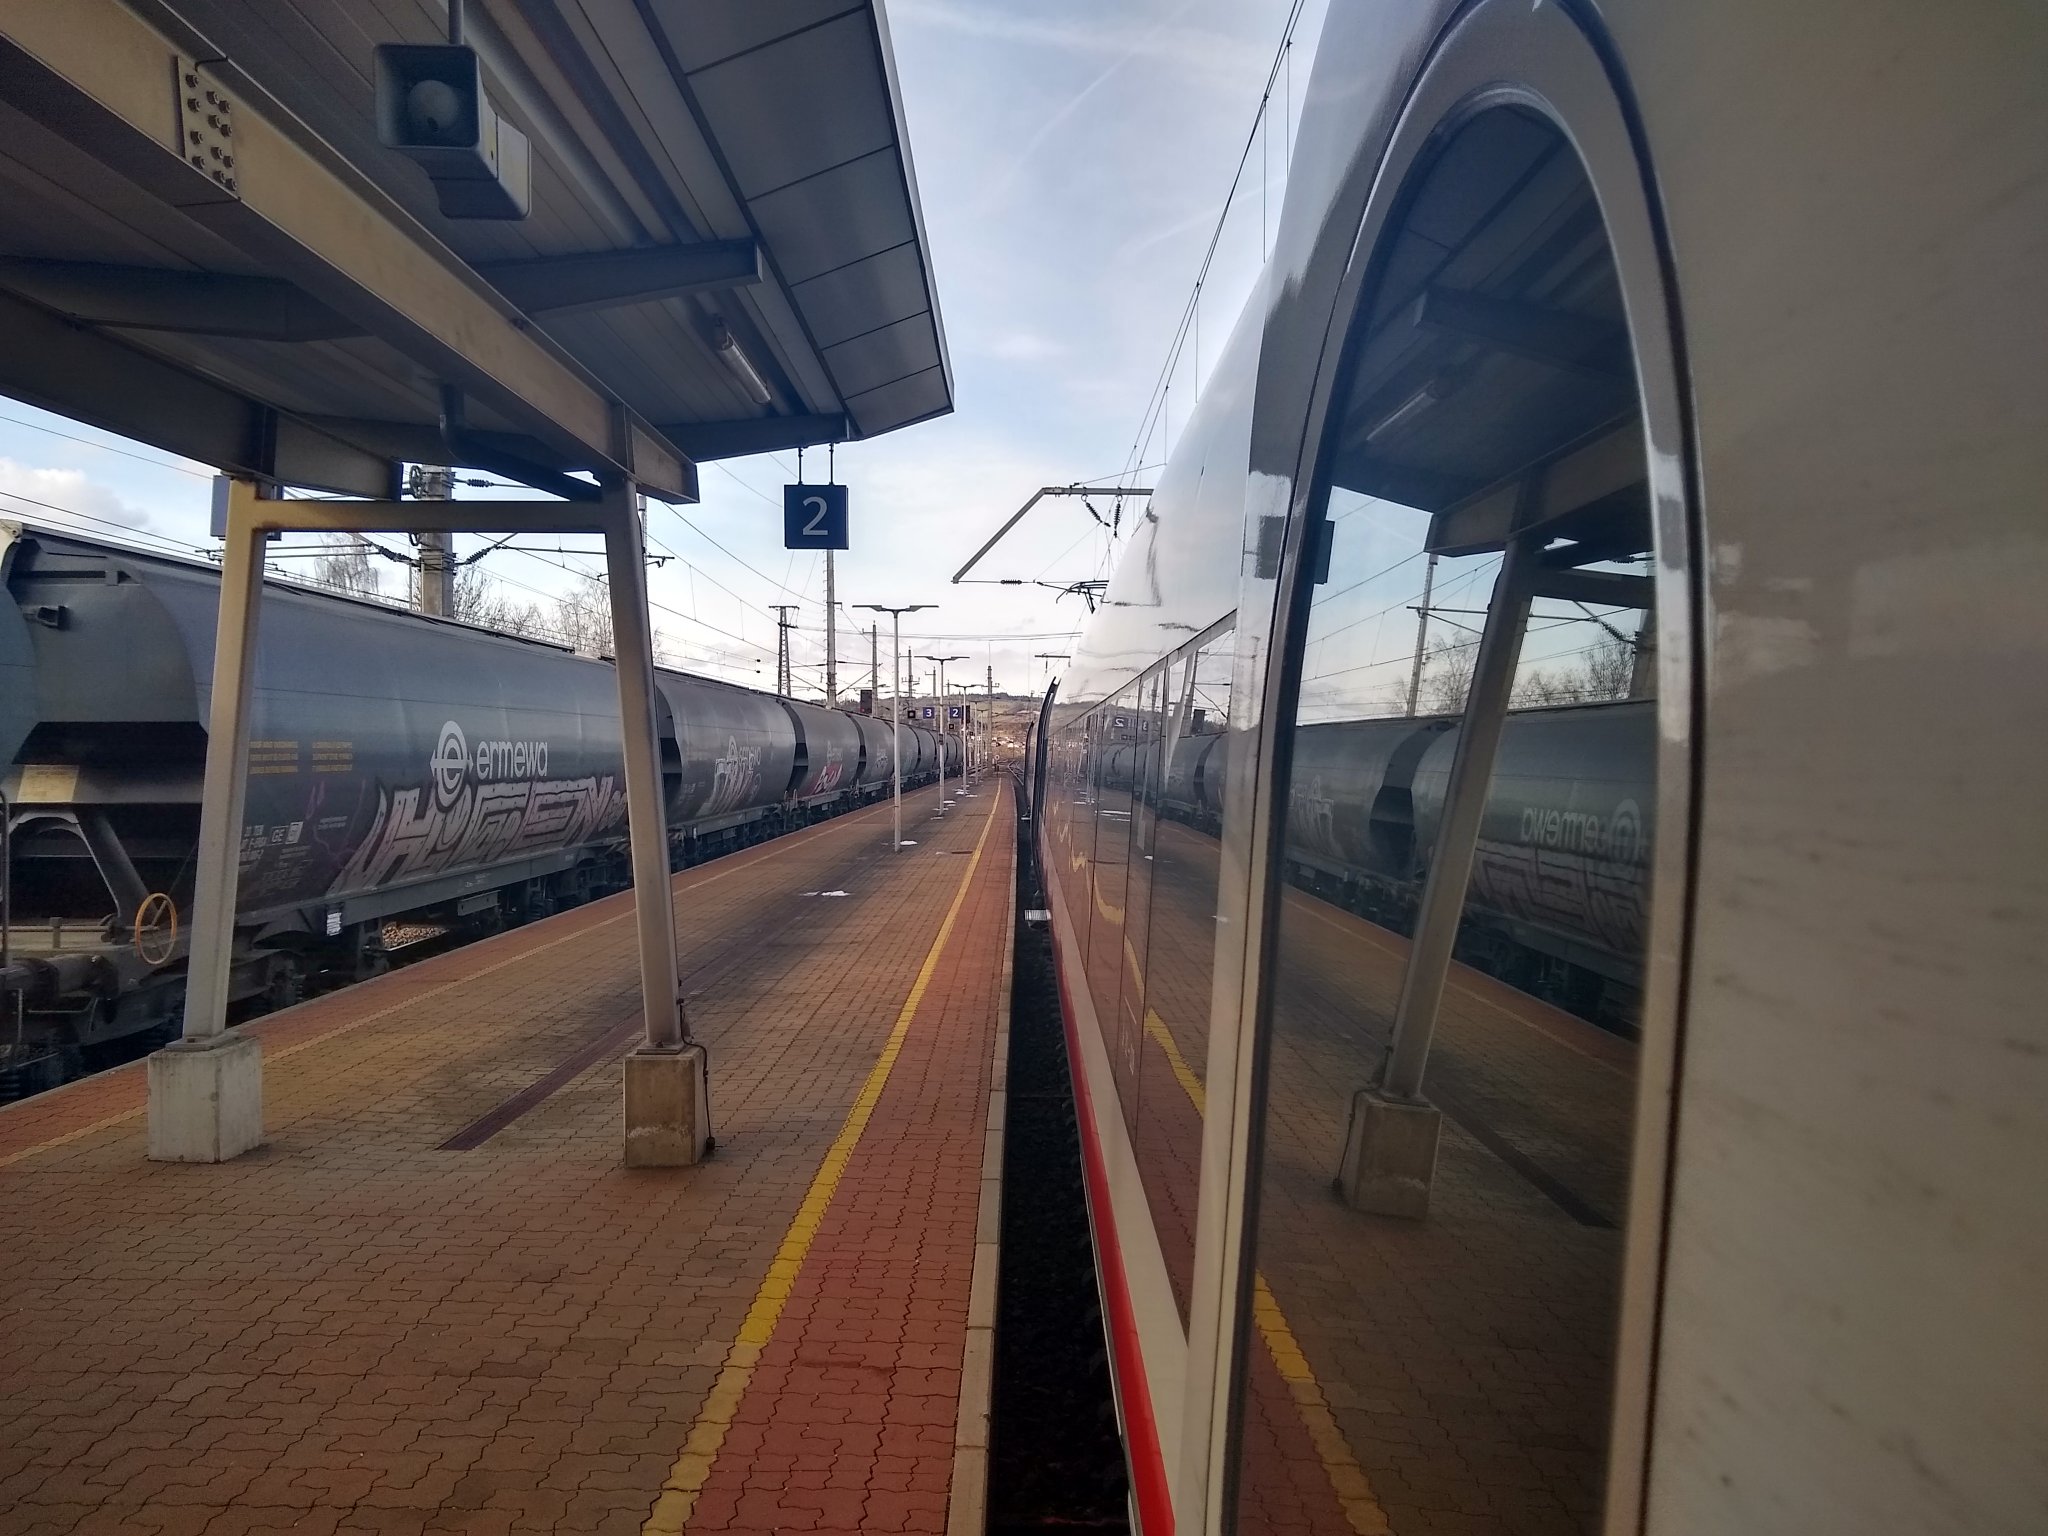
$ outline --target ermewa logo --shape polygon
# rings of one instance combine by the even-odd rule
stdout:
[[[471,774],[478,783],[545,777],[548,769],[549,747],[545,740],[479,740],[472,749],[458,723],[449,720],[442,725],[430,765],[436,797],[444,805],[452,803]]]
[[[447,721],[441,728],[436,748],[430,760],[434,789],[437,801],[444,806],[451,804],[461,791],[467,775],[468,761],[466,738],[457,722]]]
[[[1641,812],[1635,800],[1621,800],[1610,818],[1604,820],[1595,814],[1527,806],[1521,812],[1520,837],[1523,842],[1549,848],[1590,855],[1625,864],[1641,863],[1647,850]]]

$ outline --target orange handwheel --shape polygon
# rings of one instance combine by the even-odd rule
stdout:
[[[139,956],[151,966],[160,966],[170,959],[175,949],[178,932],[178,916],[176,907],[168,895],[159,892],[148,895],[137,909],[134,924],[134,945]]]

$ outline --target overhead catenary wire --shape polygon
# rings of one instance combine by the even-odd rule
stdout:
[[[21,418],[0,414],[0,421],[39,432],[101,451],[122,456],[160,468],[202,479],[214,479],[214,472],[127,449],[62,431],[44,424]]]
[[[1286,108],[1291,125],[1291,50],[1293,34],[1305,6],[1305,0],[1294,0],[1265,80],[1252,125],[1239,156],[1222,207],[1212,231],[1161,371],[1154,385],[1133,440],[1128,462],[1133,465],[1142,457],[1166,409],[1173,376],[1191,332],[1198,329],[1200,299],[1254,145],[1258,142],[1277,82],[1286,69]],[[1119,477],[1128,480],[1136,471],[1128,467]],[[1170,453],[1170,433],[1162,441]]]

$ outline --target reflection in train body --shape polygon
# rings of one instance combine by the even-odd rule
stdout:
[[[1412,3],[1331,11],[1268,271],[1215,367],[1034,736],[1033,787],[1136,1515],[1147,1533],[2037,1530],[2048,1517],[2042,1284],[2048,1057],[2036,781],[2048,696],[1991,684],[2041,663],[2043,435],[2011,402],[2048,398],[2042,293],[2010,260],[2019,229],[2048,223],[2042,23],[1955,25],[1835,2],[1718,15],[1627,0],[1604,6]],[[1872,88],[1910,56],[1912,92]],[[2009,346],[2016,315],[2044,345]]]

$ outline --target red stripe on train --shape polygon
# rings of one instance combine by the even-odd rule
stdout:
[[[1173,1511],[1135,1314],[1127,1282],[1102,1149],[1093,1114],[1092,1097],[1070,996],[1057,922],[1047,922],[1053,937],[1055,967],[1080,1129],[1084,1171],[1117,1383],[1120,1390],[1132,1482],[1143,1536],[1173,1536]],[[1040,837],[1040,868],[1048,875],[1048,897],[1052,899],[1057,880],[1045,855],[1049,848]]]

